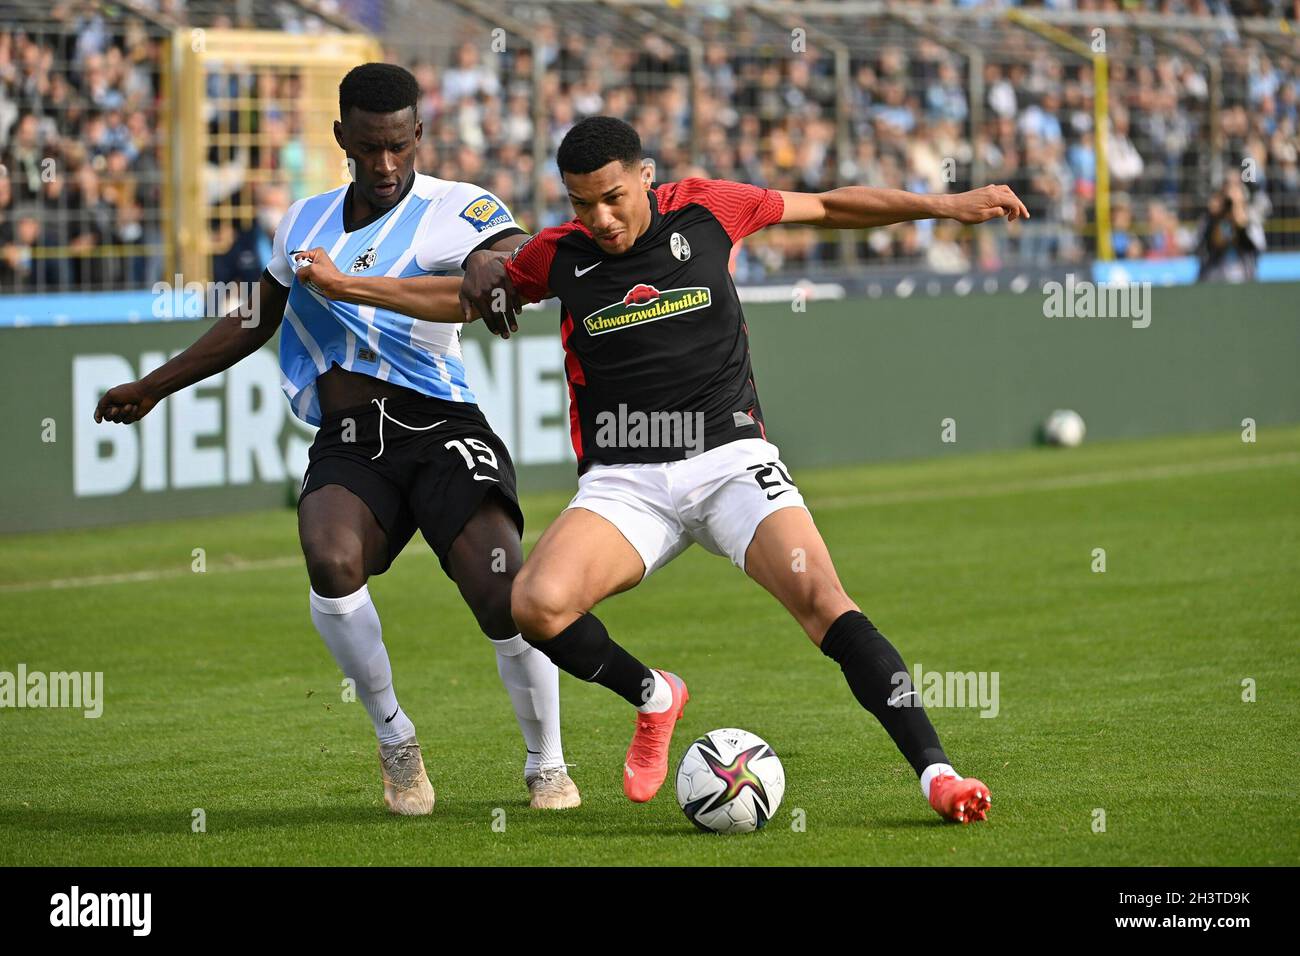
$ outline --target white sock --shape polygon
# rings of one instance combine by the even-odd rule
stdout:
[[[922,791],[928,802],[930,795],[930,790],[933,780],[942,775],[950,775],[959,780],[964,779],[947,763],[937,763],[928,766],[922,773],[920,780]]]
[[[667,711],[672,706],[672,688],[666,679],[656,670],[650,669],[655,681],[655,688],[653,693],[642,706],[637,707],[638,712],[645,713],[661,713]]]
[[[559,669],[545,654],[530,645],[519,634],[506,640],[491,642],[496,651],[498,672],[509,696],[526,745],[527,754],[524,771],[525,778],[536,774],[540,769],[565,768],[561,740],[559,716]]]
[[[311,617],[317,629],[344,675],[355,682],[357,694],[370,717],[380,744],[394,744],[415,735],[414,725],[400,707],[395,696],[390,661],[383,642],[380,620],[365,584],[357,592],[338,598],[329,598],[310,591]]]

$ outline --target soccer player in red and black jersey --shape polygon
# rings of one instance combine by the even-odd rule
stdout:
[[[775,191],[733,182],[693,179],[654,186],[635,129],[614,117],[590,117],[572,127],[556,155],[577,218],[533,236],[511,253],[480,252],[478,291],[461,293],[467,320],[477,311],[498,334],[509,337],[521,300],[560,299],[573,446],[579,461],[579,491],[526,559],[512,590],[512,614],[524,637],[571,675],[612,689],[639,712],[624,769],[624,793],[638,803],[652,798],[666,777],[670,737],[689,695],[676,674],[647,667],[614,641],[591,609],[609,595],[634,587],[694,542],[727,557],[777,598],[825,655],[839,664],[856,699],[880,721],[920,777],[923,794],[943,817],[965,823],[986,818],[989,788],[954,771],[912,686],[902,657],[843,590],[829,553],[777,448],[768,439],[751,366],[743,313],[727,267],[732,246],[750,233],[781,222],[856,229],[926,218],[951,218],[968,224],[1029,215],[1020,200],[1004,185],[953,195],[919,195],[896,190],[850,187],[814,194]],[[408,290],[426,278],[399,280]]]

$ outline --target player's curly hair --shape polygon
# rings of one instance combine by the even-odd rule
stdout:
[[[636,130],[623,120],[608,116],[590,116],[576,123],[564,137],[557,151],[557,164],[562,175],[567,172],[578,174],[590,173],[616,159],[626,166],[638,166],[643,158],[642,143]]]
[[[346,117],[350,109],[354,107],[363,111],[382,114],[393,113],[405,108],[416,110],[420,94],[419,86],[413,75],[403,67],[393,64],[372,62],[358,66],[349,71],[339,85],[340,117]]]

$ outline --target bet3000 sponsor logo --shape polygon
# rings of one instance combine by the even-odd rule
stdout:
[[[594,336],[667,317],[706,308],[711,304],[711,293],[707,287],[691,287],[667,290],[662,292],[649,284],[638,284],[628,291],[623,300],[605,307],[582,319],[588,333]]]

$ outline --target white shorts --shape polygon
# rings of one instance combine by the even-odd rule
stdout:
[[[612,522],[641,556],[647,575],[668,563],[695,541],[714,554],[725,555],[743,571],[746,551],[761,520],[786,507],[806,507],[774,445],[760,438],[733,441],[691,458],[667,463],[594,465],[580,477],[578,491],[567,507],[590,510]]]

